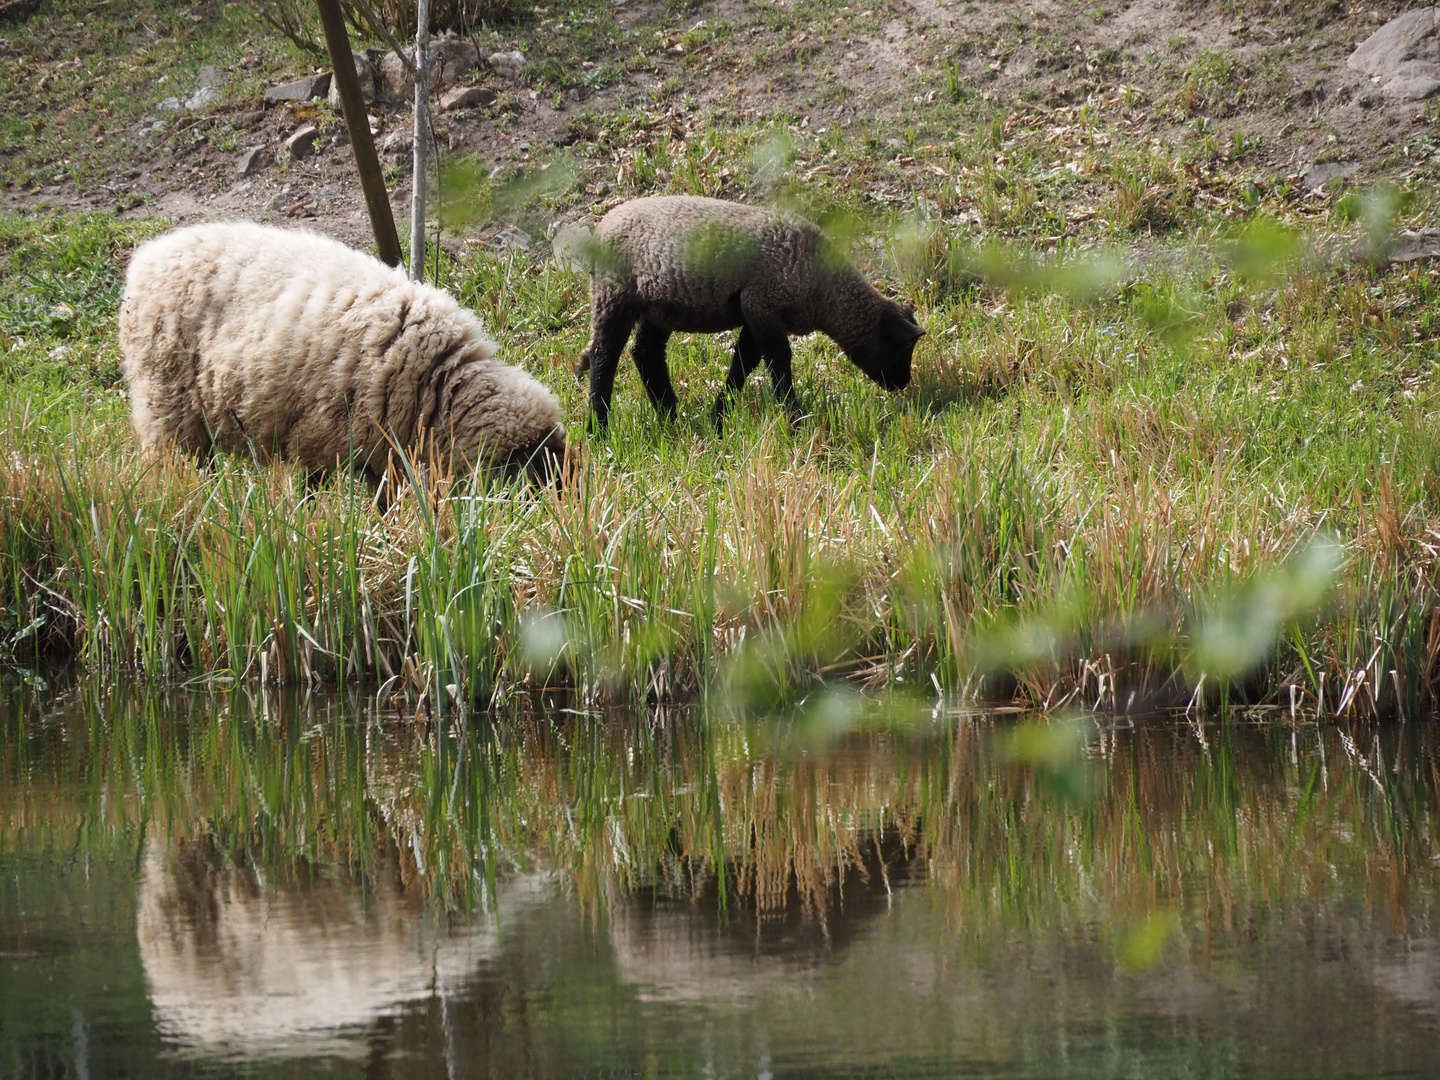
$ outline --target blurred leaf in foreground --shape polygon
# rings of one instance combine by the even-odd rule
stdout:
[[[1398,218],[1409,206],[1414,198],[1409,191],[1389,185],[1380,185],[1363,192],[1349,192],[1336,203],[1336,213],[1340,220],[1361,222],[1365,230],[1370,253],[1373,257],[1383,258],[1389,250]]]
[[[1093,766],[1084,753],[1091,727],[1081,719],[1051,719],[1017,725],[1003,744],[1005,757],[1014,763],[1028,765],[1034,769],[1038,780],[1062,798],[1073,800],[1085,800],[1092,796],[1094,789]]]
[[[1263,284],[1273,283],[1293,274],[1300,245],[1299,235],[1294,231],[1269,218],[1257,218],[1234,240],[1230,242],[1226,250],[1227,258],[1236,275],[1243,280]]]
[[[497,182],[491,178],[491,169],[477,157],[464,157],[445,161],[440,170],[437,214],[442,228],[453,232],[479,226],[496,219],[511,218],[548,196],[566,190],[575,183],[578,173],[573,163],[563,157],[530,171],[522,171]]]
[[[1159,963],[1168,944],[1180,929],[1179,919],[1176,913],[1168,908],[1160,908],[1152,912],[1120,939],[1117,952],[1120,966],[1126,973],[1139,974],[1151,970]]]
[[[1213,676],[1236,677],[1248,671],[1268,657],[1284,624],[1318,607],[1328,593],[1344,560],[1340,545],[1330,537],[1320,537],[1275,572],[1259,577],[1205,621],[1194,634],[1194,662],[1202,672]]]

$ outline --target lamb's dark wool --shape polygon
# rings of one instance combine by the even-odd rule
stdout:
[[[776,394],[792,412],[799,411],[792,380],[789,335],[820,331],[835,340],[853,363],[883,388],[899,391],[909,384],[913,345],[924,332],[908,308],[883,296],[852,267],[834,259],[819,228],[808,221],[734,203],[700,197],[668,196],[633,200],[612,210],[597,226],[592,279],[592,333],[577,369],[590,372],[590,403],[597,425],[607,424],[617,362],[636,323],[633,356],[649,398],[663,417],[673,414],[677,403],[664,357],[671,332],[713,332],[741,328],[727,380],[714,408],[718,425],[730,395],[738,391],[763,357],[769,367]]]

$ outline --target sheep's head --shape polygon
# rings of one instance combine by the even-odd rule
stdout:
[[[911,361],[916,342],[926,333],[917,323],[912,310],[892,300],[882,298],[878,317],[855,347],[846,350],[851,360],[868,376],[887,391],[898,391],[908,387],[911,377]]]
[[[494,361],[481,361],[464,366],[453,375],[448,414],[441,420],[450,424],[446,434],[458,470],[473,468],[477,460],[510,476],[523,473],[539,484],[558,484],[562,481],[567,452],[566,433],[559,404],[551,392],[523,370]]]
[[[563,427],[557,427],[536,447],[523,449],[512,454],[507,465],[509,469],[523,469],[527,477],[538,486],[563,487],[566,472],[567,450],[566,434]]]

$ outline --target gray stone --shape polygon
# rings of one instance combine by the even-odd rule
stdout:
[[[1348,66],[1369,75],[1378,82],[1383,93],[1390,99],[1408,101],[1421,100],[1440,91],[1440,7],[1428,7],[1411,11],[1392,20],[1356,48],[1347,61]]]
[[[261,145],[247,148],[238,160],[236,173],[244,178],[253,175],[259,171],[265,163],[265,147]]]
[[[389,52],[380,61],[380,77],[386,91],[392,96],[405,100],[412,98],[414,93],[414,82],[403,60],[393,52]]]
[[[479,49],[471,43],[459,40],[443,39],[432,43],[427,50],[429,65],[429,81],[432,92],[440,92],[472,77],[480,65]],[[380,77],[386,92],[405,101],[414,97],[414,80],[403,60],[393,52],[389,52],[380,61]],[[406,56],[413,56],[413,50],[409,50]]]
[[[240,128],[248,128],[258,123],[264,119],[265,114],[263,110],[256,110],[240,113],[233,122],[235,127]]]
[[[502,230],[495,236],[494,241],[498,247],[522,251],[529,250],[534,242],[528,233],[516,226],[511,226]]]
[[[498,73],[510,76],[518,75],[526,62],[524,55],[518,50],[507,52],[497,52],[490,55],[488,59],[489,66]]]
[[[386,136],[381,145],[382,151],[388,154],[406,154],[412,151],[413,145],[413,134],[407,130],[397,130]]]
[[[1388,261],[1395,263],[1408,263],[1440,259],[1440,238],[1433,229],[1425,229],[1412,233],[1403,233],[1395,237],[1387,254]]]
[[[1395,75],[1381,86],[1386,96],[1398,101],[1420,101],[1435,95],[1440,88],[1440,68],[1432,75],[1407,73]]]
[[[1345,180],[1358,171],[1360,164],[1353,162],[1332,162],[1312,164],[1301,173],[1301,183],[1314,190],[1323,188],[1331,181],[1337,179]]]
[[[208,85],[202,87],[184,103],[184,107],[188,110],[196,111],[208,108],[216,104],[220,101],[223,92],[216,86]]]
[[[440,100],[440,110],[449,111],[490,105],[499,97],[495,91],[484,87],[468,86],[453,89],[445,93]]]
[[[376,100],[376,77],[374,67],[366,54],[362,52],[354,52],[353,56],[355,68],[363,100],[368,105]],[[337,108],[341,106],[338,81],[332,79],[328,94],[329,105]]]
[[[157,106],[157,110],[161,112],[177,112],[181,110],[182,106],[181,100],[177,97],[170,97],[161,101]]]
[[[292,160],[302,160],[311,156],[316,151],[316,145],[319,135],[318,129],[314,125],[308,124],[303,126],[285,140],[284,146]]]
[[[307,101],[323,97],[328,93],[331,80],[331,73],[325,72],[266,89],[263,97],[268,105],[294,101]]]
[[[0,21],[12,20],[17,21],[28,16],[38,9],[40,0],[0,0]]]
[[[450,39],[442,39],[432,43],[427,50],[429,61],[429,80],[432,91],[437,92],[472,77],[479,67],[480,57],[478,47],[469,42]]]
[[[224,73],[219,67],[207,65],[201,67],[197,73],[194,86],[198,89],[209,87],[221,87],[224,83]]]

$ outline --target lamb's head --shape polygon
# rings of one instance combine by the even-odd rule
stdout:
[[[875,292],[864,326],[841,343],[850,360],[882,388],[896,392],[907,387],[910,383],[912,355],[917,341],[926,332],[917,323],[912,310]]]
[[[559,404],[552,392],[521,369],[491,359],[468,363],[451,375],[452,389],[449,395],[449,413],[438,426],[447,435],[456,468],[473,468],[476,462],[513,474],[523,471],[539,484],[558,484],[562,479],[566,454],[566,433]]]

